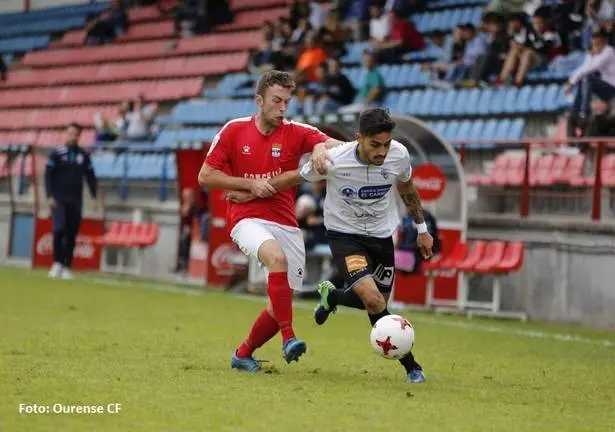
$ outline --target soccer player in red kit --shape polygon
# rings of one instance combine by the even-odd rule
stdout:
[[[281,331],[283,342],[282,350],[285,359],[288,363],[299,358],[307,349],[306,343],[295,336],[292,323],[292,290],[302,290],[305,259],[304,241],[295,216],[295,203],[296,187],[280,191],[276,190],[276,177],[285,172],[296,170],[303,153],[312,152],[312,161],[324,170],[327,156],[326,150],[342,143],[327,136],[311,126],[286,120],[284,116],[289,104],[295,84],[289,72],[269,71],[261,76],[256,86],[255,100],[259,109],[256,115],[229,121],[214,139],[199,175],[199,183],[204,187],[249,192],[258,199],[242,204],[227,202],[227,223],[231,238],[246,255],[256,257],[264,267],[268,280],[269,305],[257,318],[247,338],[238,348],[231,359],[231,367],[252,372],[260,371],[260,363],[253,358],[253,352]]]

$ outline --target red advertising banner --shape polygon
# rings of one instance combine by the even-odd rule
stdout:
[[[100,270],[101,255],[102,247],[94,242],[94,238],[102,236],[105,233],[103,220],[88,219],[83,219],[77,239],[72,268],[76,270]],[[50,218],[37,218],[35,224],[34,250],[32,256],[32,267],[50,267],[53,263],[53,239],[52,222]]]
[[[234,271],[231,261],[232,257],[241,252],[237,246],[232,241],[229,236],[226,221],[226,210],[227,204],[225,198],[226,191],[215,189],[209,191],[210,214],[209,235],[209,256],[207,273],[208,275],[208,284],[215,285],[223,285],[228,282]]]
[[[438,200],[443,193],[446,187],[446,177],[440,168],[434,164],[427,163],[416,166],[413,170],[412,175],[413,183],[422,201],[424,202]]]

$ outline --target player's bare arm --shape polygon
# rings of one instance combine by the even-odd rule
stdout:
[[[417,237],[417,244],[424,258],[427,259],[433,257],[433,239],[427,231],[423,215],[423,210],[421,201],[417,191],[411,179],[409,181],[397,184],[397,188],[400,195],[406,206],[408,212],[417,225],[419,233]]]
[[[313,150],[310,157],[310,161],[312,162],[312,165],[317,172],[322,175],[326,173],[327,167],[327,161],[332,162],[331,158],[328,152],[328,150],[341,145],[345,144],[345,142],[330,138],[322,143],[316,145]]]
[[[302,182],[302,178],[299,173],[299,169],[291,171],[287,171],[280,175],[268,180],[268,184],[275,188],[276,192],[279,192],[286,189],[297,186]],[[231,202],[238,204],[246,203],[258,197],[254,194],[246,191],[231,191],[226,195],[226,199]]]
[[[204,163],[199,173],[198,180],[200,185],[205,187],[248,192],[259,198],[266,198],[276,193],[276,189],[265,180],[248,179],[231,176]]]

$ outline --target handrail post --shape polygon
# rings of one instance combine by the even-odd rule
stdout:
[[[597,146],[597,150],[595,162],[595,175],[593,189],[592,212],[592,220],[597,221],[601,220],[601,209],[602,171],[602,162],[605,142],[599,141]]]
[[[530,199],[530,153],[531,145],[529,141],[524,143],[525,149],[525,164],[524,175],[521,192],[520,215],[523,219],[529,216]]]

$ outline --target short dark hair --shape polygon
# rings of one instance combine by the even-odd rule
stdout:
[[[291,73],[276,70],[272,70],[266,72],[261,75],[256,84],[256,94],[259,95],[264,96],[267,89],[276,85],[292,90],[294,90],[296,85]]]
[[[385,132],[392,132],[396,125],[387,109],[381,108],[372,108],[364,110],[360,115],[359,120],[359,132],[364,136],[373,136]]]
[[[80,133],[83,129],[83,126],[79,123],[74,121],[68,124],[67,128],[76,128]]]

